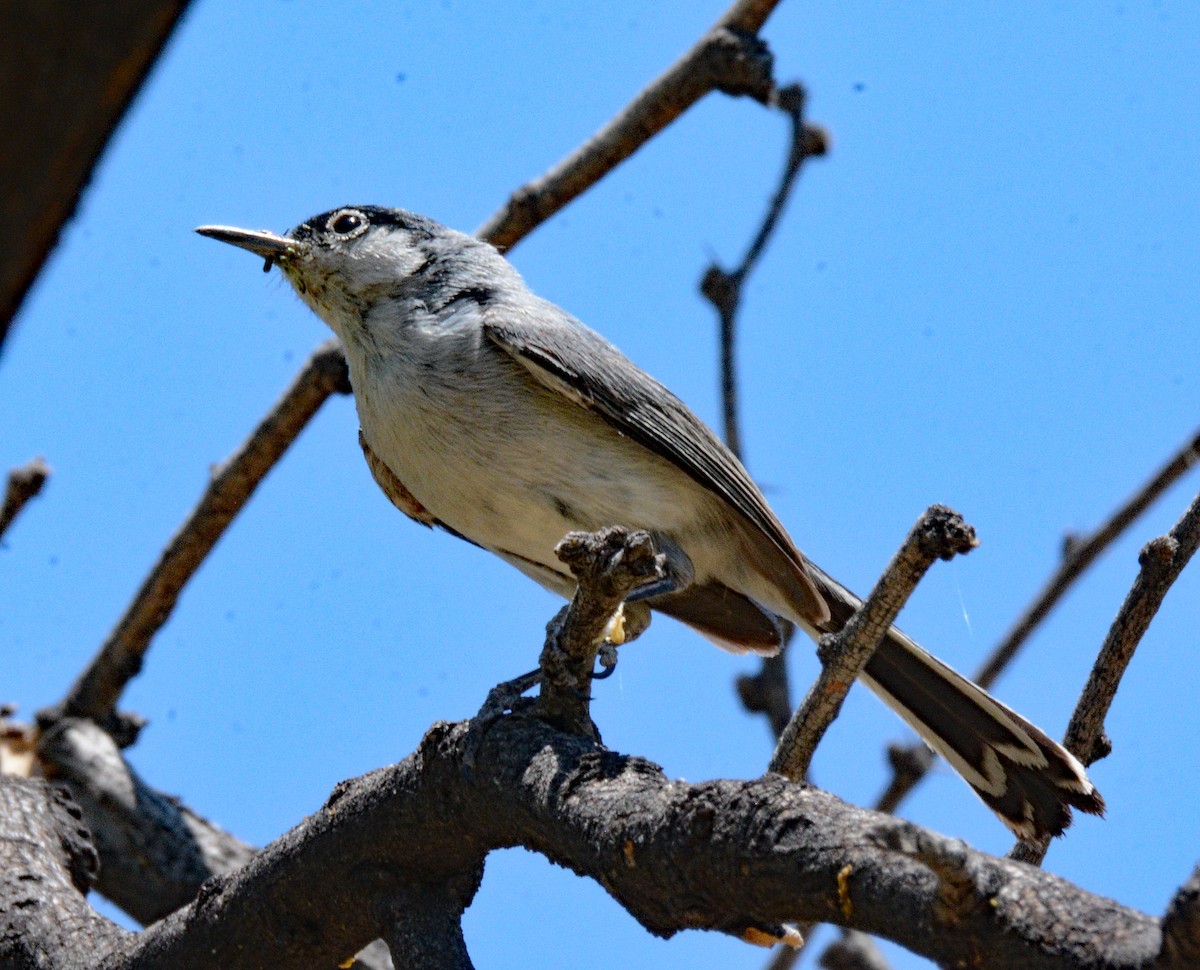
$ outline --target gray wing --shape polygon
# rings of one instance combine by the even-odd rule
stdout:
[[[499,314],[485,314],[484,331],[488,338],[539,382],[577,404],[591,410],[617,430],[681,469],[697,483],[720,497],[752,525],[750,540],[765,540],[771,547],[771,560],[781,560],[789,574],[786,586],[802,617],[818,625],[829,619],[829,608],[811,580],[804,559],[737,458],[682,401],[630,361],[608,341],[549,302],[537,298],[534,312],[527,311],[520,326],[498,318]]]

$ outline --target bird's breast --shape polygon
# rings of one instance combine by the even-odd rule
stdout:
[[[438,358],[389,355],[387,373],[371,373],[368,361],[351,361],[351,375],[364,436],[374,452],[433,517],[480,545],[561,570],[552,550],[566,532],[617,524],[666,532],[683,531],[701,512],[704,496],[695,496],[698,487],[678,469],[609,426],[594,413],[544,387],[486,343],[441,348]]]

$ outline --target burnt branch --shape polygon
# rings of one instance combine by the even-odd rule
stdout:
[[[815,684],[785,729],[768,768],[793,779],[804,779],[816,748],[827,729],[839,712],[850,687],[890,628],[912,592],[936,559],[947,559],[968,552],[978,544],[973,530],[958,514],[943,506],[934,505],[920,518],[864,603],[839,633],[822,638],[821,651],[822,669]]]
[[[14,970],[53,968],[72,970],[94,967],[108,954],[127,944],[128,934],[97,914],[87,903],[85,895],[94,880],[98,862],[86,827],[81,822],[79,809],[62,792],[39,780],[0,775],[0,966]]]
[[[777,740],[789,722],[792,712],[787,665],[787,655],[796,629],[788,623],[780,651],[775,655],[762,658],[759,669],[755,674],[738,676],[735,686],[740,700],[748,713],[762,713],[767,719],[773,737]]]
[[[461,926],[461,917],[466,905],[461,901],[464,894],[468,902],[476,887],[472,883],[469,895],[454,891],[456,886],[422,887],[416,892],[399,892],[387,899],[380,908],[381,921],[389,926],[386,941],[388,952],[402,955],[406,961],[403,966],[436,968],[440,970],[473,970]],[[445,889],[441,894],[435,889]]]
[[[130,766],[113,740],[91,721],[66,718],[39,735],[35,747],[38,767],[56,786],[54,796],[68,806],[72,820],[91,833],[86,882],[144,925],[162,918],[193,900],[207,880],[231,875],[249,861],[258,851],[200,816],[178,800],[147,785]],[[383,942],[377,941],[358,953],[354,967],[364,970],[390,970],[392,963]],[[94,968],[93,954],[85,951],[80,967]],[[82,917],[70,915],[66,925],[75,925]],[[0,826],[5,812],[0,807]]]
[[[1196,868],[1187,882],[1179,889],[1169,905],[1163,920],[1163,941],[1159,961],[1153,965],[1157,968],[1187,968],[1200,966],[1200,868]]]
[[[344,357],[335,340],[318,347],[290,388],[242,446],[214,472],[202,499],[173,537],[112,632],[57,710],[42,713],[38,718],[47,724],[64,715],[90,718],[105,727],[122,744],[133,742],[137,728],[115,716],[115,707],[127,683],[139,672],[152,639],[172,613],[181,591],[258,486],[327,397],[334,392],[350,392]]]
[[[91,721],[66,717],[41,735],[36,750],[42,773],[69,790],[91,832],[101,864],[95,888],[140,923],[150,924],[191,901],[207,878],[232,873],[250,860],[256,850],[198,815],[177,800],[147,785],[125,760],[115,742]]]
[[[875,803],[873,807],[878,811],[894,813],[906,795],[924,778],[936,759],[936,755],[922,743],[906,745],[896,744],[889,745],[887,755],[892,771],[892,777],[888,786]]]
[[[3,503],[0,509],[0,540],[26,504],[40,493],[51,471],[40,456],[23,466],[13,469],[8,476]]]
[[[497,721],[483,741],[472,780],[462,769],[470,726],[441,723],[430,730],[415,753],[400,763],[338,786],[324,807],[228,877],[210,879],[194,902],[131,938],[114,937],[105,970],[271,966],[280,970],[336,965],[377,935],[390,942],[396,966],[468,966],[456,922],[478,887],[484,856],[493,849],[521,845],[600,883],[650,932],[667,937],[684,928],[715,930],[744,938],[793,922],[830,922],[885,936],[943,965],[1032,970],[1130,970],[1147,966],[1161,951],[1160,921],[1089,893],[1038,869],[985,855],[912,824],[847,805],[830,794],[773,775],[750,781],[678,782],[647,761],[603,749],[588,738],[560,733],[541,719],[517,715]],[[38,848],[39,864],[56,866],[61,884],[66,865],[47,848]],[[53,926],[27,926],[25,947],[36,947]],[[0,867],[0,883],[8,893],[18,870]],[[46,966],[95,966],[54,961]]]
[[[889,965],[883,955],[870,937],[857,931],[847,931],[843,936],[828,947],[818,960],[818,965],[825,970],[889,970]]]
[[[1063,745],[1086,766],[1107,756],[1113,745],[1104,730],[1104,722],[1120,684],[1137,647],[1159,609],[1167,593],[1200,545],[1200,498],[1199,494],[1168,534],[1152,540],[1143,548],[1139,557],[1140,570],[1107,635],[1068,726]],[[1050,846],[1048,842],[1019,842],[1012,852],[1013,857],[1032,864],[1040,864]]]

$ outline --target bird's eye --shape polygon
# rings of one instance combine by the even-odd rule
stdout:
[[[368,226],[367,218],[361,213],[355,210],[342,210],[331,217],[327,225],[332,232],[347,238],[352,238],[364,232]]]

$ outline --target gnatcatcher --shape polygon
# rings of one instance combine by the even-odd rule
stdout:
[[[514,268],[492,246],[411,212],[355,205],[313,217],[283,236],[220,226],[202,226],[197,232],[251,251],[279,268],[305,301],[342,339],[361,425],[360,442],[374,478],[399,510],[426,526],[438,526],[498,555],[548,589],[569,597],[575,583],[553,551],[566,532],[618,525],[648,530],[668,562],[665,582],[641,592],[643,601],[735,652],[774,653],[780,647],[780,616],[816,637],[844,626],[860,601],[799,551],[740,462],[680,400],[580,321],[530,291]],[[1013,832],[1024,839],[1060,834],[1070,821],[1071,807],[1101,815],[1105,804],[1078,761],[1045,733],[893,628],[866,667],[862,679],[950,764]]]

